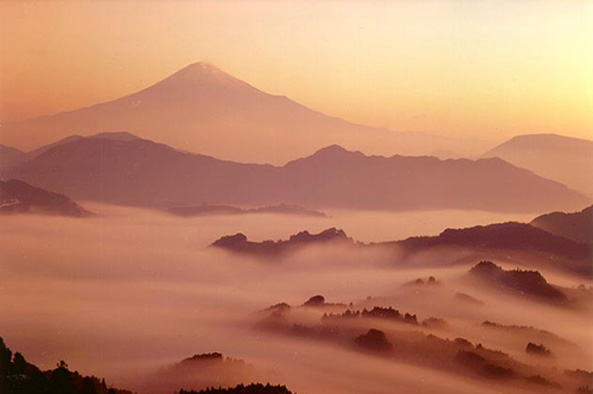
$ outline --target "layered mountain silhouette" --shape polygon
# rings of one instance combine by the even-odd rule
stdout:
[[[332,244],[353,245],[354,241],[346,235],[344,231],[336,228],[331,228],[316,234],[312,234],[307,231],[302,231],[297,234],[293,235],[287,240],[255,242],[249,241],[245,235],[241,233],[228,236],[224,236],[215,241],[211,246],[237,253],[248,254],[263,257],[275,257],[298,249],[306,246],[322,244]]]
[[[89,216],[92,214],[87,211],[69,198],[62,194],[52,192],[39,188],[33,186],[25,182],[14,179],[6,181],[0,181],[0,214],[28,213],[51,214],[55,215],[79,217]]]
[[[376,307],[360,311],[344,304],[333,312],[323,314],[317,321],[311,313],[299,314],[292,308],[280,305],[262,312],[261,317],[256,326],[259,330],[315,342],[341,346],[348,351],[363,352],[367,355],[397,362],[396,367],[402,363],[424,367],[426,375],[436,370],[467,377],[484,378],[484,382],[502,392],[509,392],[518,387],[528,392],[586,392],[576,388],[587,386],[591,375],[586,371],[564,371],[518,360],[505,351],[489,347],[501,334],[484,330],[478,338],[485,343],[474,343],[463,337],[454,338],[451,331],[443,338],[441,332],[424,329],[420,330],[412,328],[419,325],[416,316],[407,313],[403,316],[393,307]],[[539,300],[544,299],[559,306],[564,302],[553,292],[557,289],[536,273],[521,271],[516,287],[504,287],[503,291],[516,295],[526,288],[529,296]],[[516,283],[506,277],[506,273],[512,276],[513,271],[503,271],[501,283]],[[476,272],[474,280],[481,283],[480,273]],[[477,270],[489,270],[487,266],[478,265]],[[410,329],[403,329],[402,323],[411,325]],[[439,319],[429,318],[425,320],[431,322]]]
[[[487,152],[483,157],[498,157],[517,166],[530,170],[543,177],[557,181],[571,188],[589,196],[593,196],[593,141],[589,140],[574,138],[553,134],[534,134],[517,136]]]
[[[351,152],[337,145],[328,146],[307,157],[292,161],[281,167],[225,161],[202,155],[185,152],[154,142],[117,133],[78,138],[53,146],[5,173],[4,177],[16,178],[66,194],[76,199],[165,208],[196,205],[205,202],[213,204],[263,206],[285,204],[315,207],[398,210],[458,208],[513,212],[535,212],[578,209],[589,204],[589,199],[561,185],[509,164],[498,158],[472,161],[467,159],[441,160],[433,157],[381,156],[367,156],[359,152]]]
[[[590,206],[581,211],[572,213],[555,212],[539,216],[530,223],[532,226],[540,228],[554,234],[579,242],[593,244],[593,206]]]
[[[296,251],[310,245],[320,245],[325,246],[338,244],[362,248],[378,248],[398,250],[410,254],[421,252],[455,251],[461,253],[462,260],[467,261],[467,256],[483,258],[492,258],[498,256],[508,257],[509,252],[520,253],[523,258],[538,257],[539,262],[549,262],[556,268],[589,277],[593,273],[590,261],[593,257],[592,245],[556,235],[526,223],[508,222],[458,229],[447,229],[437,236],[426,236],[412,237],[399,241],[365,244],[348,237],[344,231],[332,227],[318,234],[311,234],[307,231],[302,231],[286,240],[257,242],[249,241],[246,235],[241,233],[220,237],[211,246],[232,252],[266,258],[276,258]],[[434,277],[430,277],[426,283],[420,279],[410,283],[414,285],[427,283],[429,285],[439,284]],[[459,294],[459,298],[471,301],[478,301],[464,294]]]
[[[3,124],[0,142],[26,150],[75,134],[89,135],[110,130],[127,130],[144,138],[159,140],[174,146],[223,158],[251,162],[284,163],[292,157],[304,155],[319,147],[333,143],[383,154],[428,154],[434,151],[476,152],[486,148],[482,143],[414,132],[398,132],[355,124],[314,111],[285,97],[268,94],[242,81],[207,63],[194,63],[159,82],[143,90],[115,100],[71,111],[20,122]]]

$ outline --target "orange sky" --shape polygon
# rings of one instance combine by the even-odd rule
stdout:
[[[421,131],[489,139],[526,133],[555,132],[593,140],[593,1],[534,2],[505,1],[256,1],[194,1],[0,2],[0,120],[12,120],[81,107],[115,98],[146,87],[188,64],[204,59],[265,91],[288,96],[312,108],[357,122],[400,130]]]

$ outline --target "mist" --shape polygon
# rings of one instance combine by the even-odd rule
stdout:
[[[312,248],[269,262],[237,255],[207,247],[218,237],[243,231],[253,240],[280,239],[305,229],[316,232],[332,226],[344,229],[349,236],[364,242],[395,240],[414,235],[436,235],[446,227],[460,227],[504,220],[527,220],[532,218],[483,212],[419,212],[390,214],[358,211],[329,212],[330,218],[313,218],[258,215],[181,218],[149,210],[88,204],[88,208],[99,215],[95,218],[79,219],[37,216],[9,216],[0,218],[0,277],[0,331],[6,342],[40,368],[51,368],[60,360],[66,360],[72,369],[104,377],[114,384],[133,389],[145,375],[198,353],[217,352],[252,364],[263,380],[285,384],[298,393],[392,393],[395,386],[400,393],[445,392],[495,393],[501,389],[492,383],[410,363],[378,357],[331,342],[309,340],[255,329],[261,311],[282,301],[297,307],[313,296],[321,293],[329,303],[352,303],[354,309],[389,306],[418,315],[420,321],[433,317],[446,319],[446,329],[421,328],[423,332],[452,340],[460,336],[490,348],[503,350],[522,362],[530,362],[523,349],[530,336],[516,337],[485,330],[478,325],[487,319],[505,325],[525,325],[552,332],[562,339],[554,347],[555,359],[542,362],[549,367],[588,369],[593,359],[590,311],[564,309],[506,295],[472,282],[466,277],[469,266],[459,265],[436,267],[429,262],[442,256],[426,254],[415,264],[398,264],[397,254],[384,249]],[[438,282],[434,288],[418,288],[408,283],[432,275]],[[566,287],[589,282],[555,274],[549,275]],[[454,297],[459,291],[481,301],[483,305],[466,304]]]

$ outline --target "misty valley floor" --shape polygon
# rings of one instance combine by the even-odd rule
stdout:
[[[29,215],[0,217],[0,277],[0,334],[11,349],[22,352],[26,359],[44,369],[51,368],[61,359],[83,374],[104,377],[115,386],[145,393],[166,393],[176,391],[154,383],[154,375],[193,355],[216,352],[243,362],[239,376],[230,372],[229,382],[244,377],[288,386],[295,393],[395,393],[435,393],[560,392],[556,388],[539,383],[505,383],[452,370],[435,361],[459,344],[455,338],[463,338],[472,343],[471,351],[489,357],[488,349],[500,350],[513,359],[512,366],[529,373],[574,382],[562,371],[591,370],[593,360],[592,311],[514,296],[476,283],[467,271],[479,261],[453,264],[453,255],[464,251],[427,253],[408,259],[381,249],[353,250],[337,246],[310,248],[272,262],[211,249],[209,245],[221,236],[243,232],[256,241],[283,239],[304,229],[317,232],[330,227],[343,228],[350,237],[367,243],[396,240],[415,235],[435,235],[447,227],[460,227],[513,220],[529,221],[533,215],[505,215],[476,211],[440,211],[401,213],[350,211],[329,212],[329,217],[289,217],[273,215],[184,218],[148,210],[92,204],[84,205],[98,216],[80,219]],[[322,315],[340,314],[347,310],[371,310],[375,307],[392,308],[415,315],[418,325],[386,320],[324,321]],[[386,334],[386,341],[395,343],[394,353],[381,354],[359,346],[367,336],[355,343],[348,337],[366,333],[370,325]],[[433,335],[444,341],[429,350],[429,361],[403,357],[406,342],[414,344],[419,335]],[[576,291],[578,285],[592,286],[591,279],[537,266],[548,282]],[[530,267],[538,262],[524,261],[510,251],[508,259],[491,258],[505,269]],[[281,303],[282,324],[261,326],[267,315],[278,311],[265,309]],[[525,352],[527,343],[543,344],[553,352],[550,357]],[[324,295],[325,304],[306,307],[301,305],[314,295]],[[313,335],[330,326],[337,334]]]

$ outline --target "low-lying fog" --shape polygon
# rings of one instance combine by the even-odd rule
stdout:
[[[461,211],[397,213],[371,212],[329,212],[331,218],[313,218],[270,215],[221,216],[182,218],[145,210],[97,205],[85,206],[101,216],[85,219],[33,216],[7,216],[0,219],[0,334],[8,345],[42,368],[51,368],[62,358],[81,373],[102,376],[115,385],[130,387],[136,376],[196,354],[215,351],[246,361],[269,373],[269,377],[301,394],[328,393],[394,393],[419,393],[500,392],[499,388],[471,379],[386,360],[332,345],[263,333],[252,329],[254,313],[281,301],[297,306],[315,294],[323,294],[328,301],[370,305],[389,305],[422,318],[445,317],[459,330],[442,334],[443,339],[464,336],[478,343],[481,334],[475,326],[487,319],[506,324],[529,325],[550,331],[579,346],[574,359],[559,353],[562,367],[590,369],[592,317],[587,314],[515,300],[468,285],[464,279],[468,267],[416,268],[385,264],[388,255],[381,251],[309,250],[278,263],[257,261],[206,248],[219,236],[243,232],[252,240],[281,239],[306,228],[314,233],[329,227],[343,228],[352,238],[365,242],[395,240],[414,235],[433,235],[448,227],[460,227],[510,220],[528,221],[532,217]],[[442,283],[442,291],[420,297],[402,287],[403,283],[433,275]],[[444,295],[466,292],[486,304],[459,308]],[[519,359],[526,357],[500,338],[488,339],[490,347],[500,348]],[[563,278],[565,286],[571,279]]]

